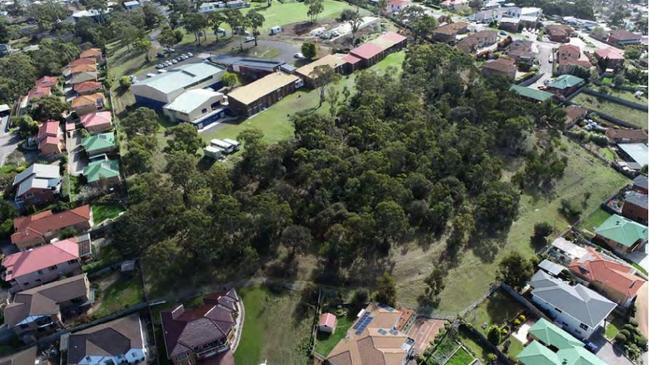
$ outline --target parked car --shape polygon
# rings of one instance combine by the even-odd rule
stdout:
[[[161,69],[165,67],[163,64],[158,64],[154,67],[156,67],[156,69]]]
[[[294,58],[299,59],[305,59],[305,56],[300,52],[294,54]]]
[[[270,30],[270,35],[274,35],[282,32],[283,30],[281,26],[272,26]]]
[[[255,38],[251,36],[247,36],[246,38],[245,36],[244,43],[246,43],[252,42],[256,39]]]
[[[177,64],[178,62],[178,60],[176,59],[172,59],[171,62],[173,64]]]
[[[193,53],[189,52],[185,53],[190,57],[193,57]]]

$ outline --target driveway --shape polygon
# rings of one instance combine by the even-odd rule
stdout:
[[[596,354],[600,359],[604,360],[606,364],[613,365],[634,365],[634,363],[627,358],[620,350],[615,347],[608,341],[604,341],[604,342]]]
[[[16,135],[2,131],[0,134],[0,165],[4,165],[8,156],[16,150],[21,139]]]
[[[68,152],[68,172],[73,176],[78,176],[82,173],[88,162],[86,158],[81,145],[82,139],[82,134],[78,130],[73,132],[73,136],[66,139],[66,149]]]
[[[553,65],[554,64],[549,62],[554,59],[553,54],[556,44],[548,42],[540,42],[536,41],[535,44],[537,48],[538,54],[539,67],[539,71],[543,73],[542,77],[534,83],[531,87],[537,88],[540,86],[544,85],[544,82],[552,77]]]

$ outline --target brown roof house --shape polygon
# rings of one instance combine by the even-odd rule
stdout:
[[[399,326],[403,313],[396,309],[383,305],[372,303],[362,310],[353,326],[348,331],[346,336],[340,340],[327,356],[327,360],[330,364],[341,365],[402,365],[413,354],[415,341],[402,331]]]
[[[597,49],[594,53],[599,65],[602,69],[609,69],[607,68],[616,69],[622,67],[624,63],[624,56],[621,50],[612,47],[603,48]]]
[[[80,64],[72,66],[65,71],[69,75],[65,82],[68,84],[73,85],[84,82],[89,81],[97,81],[98,77],[98,73],[96,64],[90,63],[86,64]]]
[[[89,205],[84,205],[79,207],[58,213],[54,213],[50,210],[45,211],[29,216],[18,217],[14,219],[14,224],[15,232],[11,236],[11,242],[17,246],[19,250],[25,250],[30,248],[48,243],[51,239],[57,236],[59,232],[67,228],[73,229],[79,233],[87,231],[92,226],[92,213]]]
[[[71,105],[74,111],[80,116],[91,113],[94,113],[103,109],[105,101],[104,95],[101,93],[93,93],[95,94],[81,95],[76,97],[72,100]]]
[[[82,274],[16,293],[14,300],[5,307],[4,312],[5,323],[25,342],[29,342],[34,339],[63,327],[64,318],[80,314],[90,306],[90,286],[86,274]]]
[[[646,143],[648,140],[648,133],[647,129],[633,129],[611,128],[607,128],[606,135],[610,142],[615,143]]]
[[[489,61],[483,64],[481,71],[484,76],[499,76],[507,78],[511,80],[515,79],[517,68],[513,60],[505,58],[500,58],[495,60]]]
[[[575,31],[569,26],[562,24],[550,24],[545,27],[545,30],[548,35],[549,39],[554,42],[567,43],[570,41],[570,37]]]
[[[37,356],[37,349],[36,345],[26,349],[8,356],[0,358],[0,365],[38,365],[39,363]]]
[[[104,60],[103,54],[100,48],[92,48],[85,50],[80,53],[79,58],[82,59],[88,58],[93,59],[98,63],[102,63]]]
[[[575,105],[570,105],[563,108],[566,114],[565,119],[566,120],[565,125],[567,129],[571,127],[577,123],[585,118],[588,113],[588,110],[582,107]]]
[[[453,44],[456,40],[457,35],[467,33],[468,31],[468,23],[464,22],[456,22],[443,25],[435,29],[432,36],[434,41],[449,43]]]
[[[607,41],[609,43],[623,48],[628,45],[640,44],[642,38],[642,34],[632,33],[623,29],[622,29],[611,32],[609,35]]]
[[[585,70],[589,70],[592,66],[589,60],[584,56],[582,56],[580,48],[577,46],[569,44],[563,44],[557,48],[555,55],[555,59],[557,63],[557,73],[560,74],[573,73],[578,68],[582,68]]]
[[[263,110],[290,94],[303,85],[303,81],[298,76],[288,74],[281,72],[274,72],[251,83],[232,90],[228,95],[228,99],[230,107],[235,113],[250,116]]]
[[[96,93],[96,92],[101,90],[102,86],[101,82],[95,81],[84,81],[73,86],[73,90],[80,95],[86,95]]]
[[[637,222],[647,225],[648,221],[648,196],[649,195],[634,191],[628,191],[625,196],[623,205],[622,210],[622,215]]]
[[[472,33],[458,42],[455,47],[466,53],[472,54],[481,48],[489,46],[497,42],[498,38],[498,32],[491,30],[485,30],[473,33]]]
[[[134,365],[146,362],[148,353],[145,337],[145,330],[139,315],[136,313],[71,334],[67,342],[67,365],[96,365],[107,364]]]
[[[519,67],[524,68],[528,68],[532,66],[536,58],[536,54],[532,50],[533,42],[525,40],[514,40],[509,46],[507,53],[508,56],[514,60]]]
[[[589,282],[592,287],[622,307],[628,308],[633,302],[636,297],[639,290],[646,281],[634,274],[635,270],[627,265],[602,254],[589,247],[585,249],[589,252],[584,256],[571,262],[568,267],[575,275]]]
[[[208,359],[218,363],[221,358],[230,354],[230,345],[240,327],[240,300],[235,290],[231,289],[224,293],[213,293],[206,296],[203,300],[203,305],[188,310],[181,304],[169,311],[161,312],[163,334],[168,358],[176,365],[193,365]]]

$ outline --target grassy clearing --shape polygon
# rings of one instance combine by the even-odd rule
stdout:
[[[551,223],[557,232],[564,231],[571,223],[559,213],[560,201],[564,199],[577,202],[586,214],[596,209],[604,199],[624,185],[628,180],[589,154],[573,142],[563,139],[559,152],[568,158],[568,165],[562,178],[557,181],[554,191],[550,196],[535,197],[527,195],[521,196],[518,219],[513,223],[505,241],[496,241],[499,249],[495,257],[491,257],[482,250],[479,242],[469,242],[470,249],[462,253],[456,267],[450,270],[446,278],[446,286],[440,296],[441,302],[436,310],[438,314],[456,314],[480,297],[488,288],[495,278],[498,263],[508,252],[517,251],[527,256],[533,256],[534,250],[530,243],[534,224],[545,221]],[[412,243],[407,247],[400,247],[392,253],[395,264],[393,272],[396,279],[399,300],[402,305],[417,307],[417,297],[423,293],[426,287],[423,281],[437,263],[444,247],[442,242],[434,244],[429,248]],[[589,192],[590,196],[583,193]]]
[[[482,346],[466,334],[464,331],[460,330],[460,339],[465,348],[469,350],[472,354],[474,356],[480,360],[484,364],[486,364],[487,355],[489,354],[489,351]]]
[[[499,290],[497,291],[483,302],[473,311],[467,314],[467,319],[471,322],[473,326],[481,332],[486,335],[489,327],[493,324],[500,326],[513,319],[525,309],[512,298],[507,295],[506,293]]]
[[[115,204],[93,204],[92,209],[93,219],[95,224],[102,222],[107,219],[111,219],[116,217],[125,210],[121,205]]]
[[[580,229],[585,230],[590,232],[594,232],[597,227],[598,227],[607,219],[612,215],[601,208],[598,208],[580,222],[579,227]]]
[[[474,357],[462,347],[461,346],[449,360],[446,364],[447,365],[467,365],[471,363],[474,359]]]
[[[318,335],[315,349],[319,353],[326,356],[335,346],[341,339],[345,337],[347,330],[353,325],[354,321],[350,319],[346,316],[342,316],[337,318],[337,322],[335,331],[332,335],[327,335],[319,333]]]
[[[571,100],[574,102],[582,106],[604,113],[632,124],[640,128],[646,128],[648,116],[649,113],[634,109],[596,97],[581,93]]]
[[[245,312],[245,318],[242,336],[238,347],[235,353],[235,360],[238,365],[257,365],[266,358],[269,363],[294,364],[306,364],[308,359],[305,343],[309,340],[312,316],[302,320],[293,315],[299,300],[299,295],[292,293],[275,294],[262,287],[253,287],[240,290],[240,294],[243,300]]]
[[[639,104],[646,104],[649,102],[646,96],[635,97],[634,93],[626,90],[622,90],[611,88],[609,92],[610,95],[616,97],[632,102]]]
[[[104,290],[99,291],[98,305],[97,309],[93,312],[93,317],[98,318],[106,316],[128,307],[142,302],[144,298],[144,292],[138,274],[135,273],[130,276],[122,276]]]

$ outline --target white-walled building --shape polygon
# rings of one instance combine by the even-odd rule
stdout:
[[[186,122],[195,124],[200,129],[211,122],[224,116],[225,110],[223,105],[226,98],[224,94],[208,89],[195,89],[187,91],[179,96],[172,102],[163,107],[164,114],[174,121],[179,123]]]

